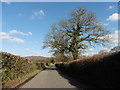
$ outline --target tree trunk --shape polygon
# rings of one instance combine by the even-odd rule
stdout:
[[[78,52],[73,52],[72,55],[74,60],[78,59]]]

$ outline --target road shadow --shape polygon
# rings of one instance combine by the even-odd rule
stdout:
[[[68,80],[68,81],[71,85],[75,86],[77,90],[84,90],[82,89],[88,90],[89,88],[89,90],[93,88],[95,88],[91,86],[82,82],[80,82],[74,78],[61,71],[56,68],[56,70],[59,74],[59,75]]]
[[[50,68],[44,68],[44,70],[56,70],[56,68],[52,68],[48,67]]]
[[[68,83],[76,87],[75,90],[78,89],[76,90],[81,90],[85,89],[86,90],[90,89],[91,90],[93,88],[95,88],[85,83],[81,82],[80,82],[71,76],[61,71],[57,68],[56,69],[55,65],[53,65],[49,67],[44,69],[45,70],[49,70],[47,71],[52,70],[56,70],[61,77],[63,77],[63,78],[68,80]],[[74,88],[73,87],[73,89],[74,89]]]

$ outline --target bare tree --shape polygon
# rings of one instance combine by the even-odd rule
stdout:
[[[44,45],[53,48],[55,53],[59,52],[64,54],[66,52],[71,52],[74,60],[78,58],[79,54],[79,52],[83,49],[85,49],[89,47],[90,46],[94,46],[94,43],[105,45],[103,44],[109,40],[104,37],[109,33],[109,32],[103,28],[102,24],[97,20],[94,13],[90,12],[89,12],[84,8],[77,8],[71,12],[70,19],[63,20],[59,22],[56,26],[52,27],[52,31],[50,35],[50,37],[49,35],[47,41],[44,42],[48,43]],[[48,44],[50,45],[47,45]]]

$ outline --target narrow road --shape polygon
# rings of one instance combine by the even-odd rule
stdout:
[[[72,78],[64,74],[58,70],[55,69],[57,68],[53,65],[51,65],[51,66],[43,71],[42,71],[36,75],[36,76],[26,83],[19,88],[87,88],[87,86],[83,84],[78,82]]]

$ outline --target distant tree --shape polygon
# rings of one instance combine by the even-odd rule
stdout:
[[[117,47],[113,47],[110,51],[111,52],[119,52],[120,50],[120,46],[115,46]]]
[[[54,53],[63,53],[61,54],[65,55],[65,53],[71,52],[72,55],[74,60],[79,58],[79,52],[83,49],[89,48],[88,47],[89,45],[94,46],[94,43],[96,43],[104,45],[106,44],[103,44],[109,40],[106,38],[105,37],[109,32],[104,29],[102,25],[96,18],[94,13],[90,12],[89,12],[84,8],[77,8],[71,12],[70,19],[63,20],[59,22],[59,23],[54,26],[52,26],[52,30],[47,37],[47,39],[44,43],[45,47],[51,47]]]

